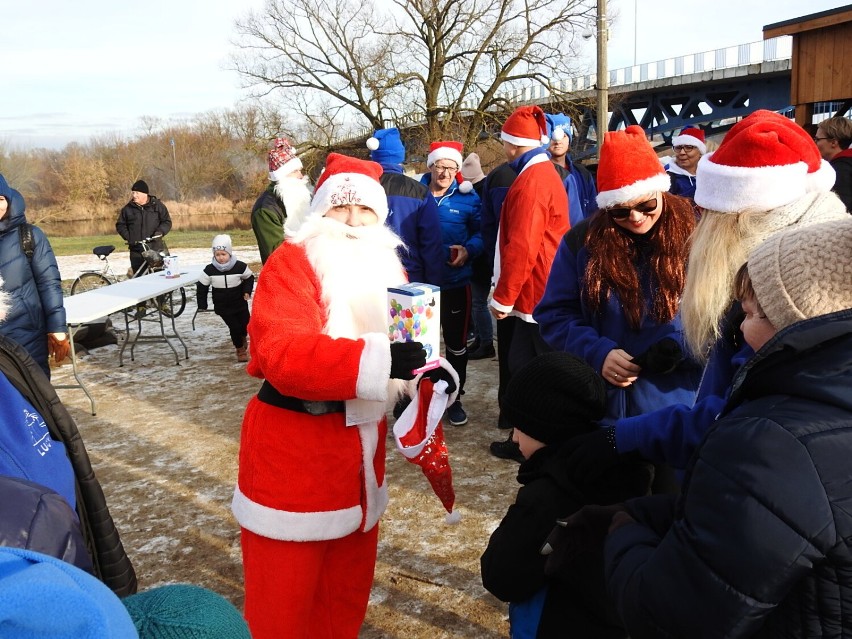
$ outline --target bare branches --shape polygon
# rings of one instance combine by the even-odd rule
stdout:
[[[233,57],[234,68],[262,94],[275,93],[286,105],[301,114],[312,127],[324,122],[317,130],[328,130],[328,114],[353,124],[380,127],[388,120],[420,118],[431,137],[461,127],[465,141],[473,141],[491,112],[500,111],[507,105],[500,92],[537,84],[552,91],[554,78],[565,77],[572,72],[574,32],[584,27],[594,14],[594,0],[392,0],[380,9],[369,0],[268,0],[263,12],[251,14],[238,24],[238,54]]]

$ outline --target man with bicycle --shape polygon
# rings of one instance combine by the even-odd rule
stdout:
[[[157,237],[148,243],[148,248],[158,252],[165,249],[165,244],[162,239],[171,229],[172,223],[168,210],[164,203],[157,197],[149,194],[149,188],[146,182],[138,179],[131,187],[131,200],[121,209],[119,217],[116,223],[116,232],[129,244],[131,268],[135,276],[146,275],[147,269],[140,270],[141,266],[145,263],[140,242],[148,238]]]

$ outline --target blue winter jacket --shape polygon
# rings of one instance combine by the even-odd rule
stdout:
[[[442,241],[442,287],[448,289],[464,286],[470,282],[473,262],[483,251],[480,214],[481,204],[479,197],[474,190],[463,194],[459,189],[459,185],[454,181],[444,195],[437,197],[430,195],[438,207]],[[468,253],[468,258],[462,267],[449,266],[451,244],[464,246]],[[420,180],[427,188],[431,181],[431,173],[425,173]]]
[[[34,252],[31,263],[22,250],[19,227],[26,223],[24,199],[19,192],[9,187],[4,178],[0,175],[0,194],[6,197],[8,204],[7,214],[0,221],[0,273],[3,279],[3,289],[11,295],[9,312],[4,322],[0,323],[0,333],[22,345],[49,376],[47,334],[55,332],[67,332],[66,320],[60,274],[54,254],[44,233],[37,227],[31,226],[34,243]]]
[[[664,338],[676,339],[685,353],[680,315],[663,325],[646,315],[639,330],[632,329],[624,316],[618,296],[612,293],[602,309],[591,311],[583,294],[586,266],[590,257],[584,241],[590,221],[583,221],[567,233],[560,244],[552,265],[545,292],[533,314],[544,340],[554,349],[568,352],[582,358],[600,374],[606,355],[617,347],[636,357]],[[700,365],[686,358],[676,370],[668,374],[642,373],[634,384],[626,388],[608,387],[607,414],[601,423],[610,424],[621,418],[653,411],[670,404],[693,404],[701,373]],[[648,274],[650,256],[640,250],[638,267],[645,301],[651,300],[654,282]]]
[[[441,232],[437,206],[426,188],[416,180],[404,175],[400,165],[382,163],[383,172],[380,181],[387,196],[389,210],[386,223],[405,243],[405,248],[400,248],[399,254],[410,281],[428,283],[440,286],[444,252],[441,240]]]
[[[626,523],[607,537],[605,548],[607,587],[632,638],[711,638],[852,637],[852,510],[852,482],[848,481],[852,447],[852,309],[793,324],[775,335],[738,372],[722,416],[713,424],[690,464],[680,499],[660,502],[643,498],[627,503],[637,523]]]
[[[620,420],[615,424],[616,445],[620,453],[639,451],[644,458],[657,463],[665,463],[677,469],[684,469],[700,443],[724,406],[731,383],[736,373],[755,352],[744,342],[740,329],[742,313],[739,303],[734,303],[722,324],[722,337],[713,346],[703,373],[695,403],[673,404],[652,412]]]
[[[694,199],[696,187],[696,176],[689,174],[672,161],[672,162],[666,165],[665,169],[671,180],[671,185],[670,194],[677,195]]]

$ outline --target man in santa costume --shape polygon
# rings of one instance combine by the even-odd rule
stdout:
[[[240,524],[245,581],[245,615],[254,638],[356,638],[366,612],[377,553],[378,521],[388,501],[385,473],[386,412],[415,368],[425,365],[425,352],[419,342],[391,343],[387,335],[387,289],[406,281],[396,250],[401,240],[383,224],[388,213],[387,199],[379,180],[382,170],[378,164],[332,153],[318,182],[307,216],[297,230],[269,257],[257,287],[250,326],[252,357],[247,369],[250,374],[265,380],[258,395],[249,401],[242,426],[238,483],[231,508]]]
[[[519,174],[509,188],[502,205],[494,267],[495,288],[490,305],[492,314],[500,322],[514,323],[508,352],[498,338],[499,358],[507,357],[508,369],[507,384],[513,372],[541,353],[551,350],[541,337],[538,326],[532,316],[535,306],[542,297],[558,244],[569,228],[569,207],[567,194],[561,179],[542,144],[547,141],[547,124],[544,112],[537,105],[517,108],[502,126],[501,137],[509,166]],[[494,456],[522,461],[520,452],[510,433],[508,440],[492,443],[490,449]]]

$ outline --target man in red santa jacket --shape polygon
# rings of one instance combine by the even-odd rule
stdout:
[[[385,474],[386,412],[415,368],[425,365],[425,352],[419,342],[390,343],[387,333],[387,288],[407,281],[395,249],[401,242],[384,224],[388,211],[386,196],[379,182],[381,167],[375,163],[330,153],[304,223],[268,258],[257,286],[250,325],[251,353],[248,373],[265,380],[259,393],[249,401],[242,426],[238,483],[231,508],[240,524],[245,582],[245,615],[254,638],[356,638],[367,609],[377,551],[378,521],[388,502]]]

